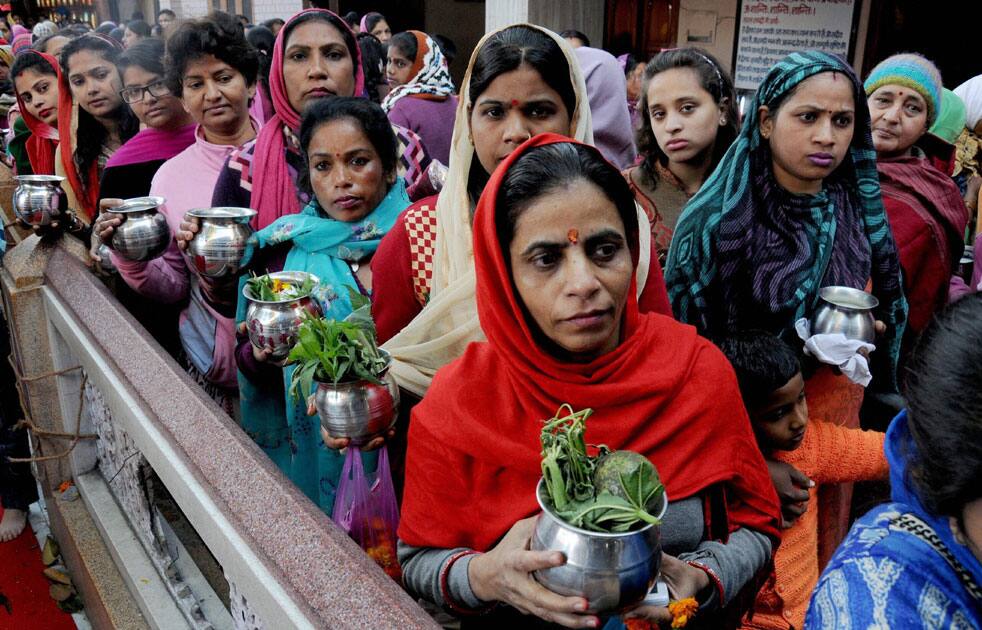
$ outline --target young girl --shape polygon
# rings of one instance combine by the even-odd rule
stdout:
[[[412,130],[420,136],[431,155],[445,164],[449,161],[450,145],[457,105],[454,87],[445,58],[441,50],[429,36],[419,31],[406,31],[393,37],[389,43],[386,75],[391,90],[381,104],[393,123]]]
[[[638,152],[643,156],[643,163],[624,172],[638,202],[651,219],[653,236],[660,256],[660,262],[664,263],[676,223],[686,203],[704,183],[736,137],[739,122],[735,103],[733,85],[728,75],[711,55],[694,48],[681,48],[660,53],[645,67],[639,105],[640,127],[637,133]]]
[[[120,96],[122,81],[116,62],[121,51],[117,44],[106,38],[96,35],[85,35],[69,42],[61,52],[62,82],[59,94],[58,127],[60,139],[56,161],[56,174],[67,177],[65,188],[70,207],[75,209],[80,219],[88,225],[98,213],[99,181],[108,160],[121,145],[137,133],[140,123]]]
[[[322,282],[317,297],[327,318],[341,320],[353,310],[346,287],[355,288],[368,296],[372,290],[371,259],[380,240],[410,203],[403,180],[396,175],[396,139],[381,107],[365,99],[342,97],[318,100],[307,108],[299,130],[301,150],[307,165],[302,180],[313,200],[298,214],[281,217],[254,235],[246,255],[253,257],[249,267],[257,274],[280,270],[305,271],[316,275]],[[292,399],[286,389],[294,366],[282,367],[268,363],[268,351],[259,351],[249,342],[242,322],[236,354],[242,403],[243,427],[292,480],[327,513],[331,514],[344,456],[337,450],[325,447],[318,429],[319,419],[307,415],[307,402]],[[240,296],[237,320],[243,321],[248,301]],[[348,445],[346,440],[330,441],[330,445],[340,449]]]
[[[58,144],[58,96],[61,79],[60,65],[54,57],[38,51],[28,50],[19,55],[14,62],[11,74],[20,113],[20,119],[29,131],[24,142],[10,145],[11,153],[15,156],[18,175],[53,175],[55,171],[55,155]]]
[[[180,153],[194,142],[194,125],[191,117],[179,98],[173,95],[165,80],[163,63],[164,43],[156,39],[147,39],[130,46],[116,61],[123,80],[122,98],[130,107],[144,128],[120,148],[107,162],[100,184],[100,193],[103,198],[130,198],[148,195],[154,175],[164,162]]]

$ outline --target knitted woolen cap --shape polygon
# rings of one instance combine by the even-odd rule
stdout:
[[[927,126],[931,126],[937,118],[941,102],[942,80],[940,72],[932,62],[917,53],[903,53],[889,57],[873,68],[863,86],[867,95],[885,85],[901,85],[917,91],[924,99],[928,108]]]

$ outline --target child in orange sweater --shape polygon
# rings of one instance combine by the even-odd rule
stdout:
[[[788,463],[812,479],[806,512],[784,532],[781,544],[774,557],[774,570],[758,594],[752,610],[744,618],[742,628],[749,629],[784,630],[802,628],[810,596],[819,578],[818,553],[818,528],[821,521],[816,497],[819,484],[824,484],[887,478],[889,471],[883,448],[884,433],[847,428],[822,421],[809,423],[803,378],[796,353],[781,340],[765,332],[750,331],[725,339],[720,346],[735,369],[741,391],[759,446],[765,457]]]

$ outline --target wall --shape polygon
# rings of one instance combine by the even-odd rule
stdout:
[[[544,26],[558,32],[568,29],[575,29],[584,32],[596,46],[603,42],[604,30],[604,17],[605,5],[604,0],[487,0],[485,28],[491,30],[517,22],[526,21]]]
[[[440,34],[451,38],[457,47],[457,55],[450,69],[455,83],[459,88],[472,51],[485,32],[485,2],[463,2],[443,0],[439,1],[430,1],[425,3],[424,30],[430,34]]]
[[[723,67],[732,72],[736,23],[737,0],[681,0],[680,6],[677,46],[694,46],[704,49],[718,59]],[[707,34],[711,34],[712,42],[698,41]]]
[[[252,13],[253,23],[257,24],[269,19],[276,18],[286,19],[303,9],[303,4],[302,0],[254,0],[252,4]]]

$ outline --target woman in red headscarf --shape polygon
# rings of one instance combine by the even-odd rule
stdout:
[[[587,442],[642,453],[657,466],[671,502],[661,531],[665,555],[661,572],[675,598],[698,597],[702,615],[735,613],[737,597],[767,563],[778,542],[779,505],[741,402],[735,377],[723,355],[692,328],[664,316],[638,313],[634,271],[639,257],[637,212],[628,185],[596,149],[550,133],[529,139],[498,167],[481,197],[474,220],[477,311],[488,342],[471,343],[464,355],[438,372],[424,400],[412,411],[399,551],[408,590],[462,614],[504,602],[477,625],[499,626],[518,611],[570,627],[597,627],[599,618],[584,613],[584,599],[555,595],[533,581],[531,571],[564,563],[562,554],[526,550],[538,508],[534,490],[541,475],[540,419],[551,417],[562,403],[595,410],[587,425]],[[665,608],[635,611],[655,619],[667,619]]]
[[[60,65],[55,57],[39,51],[27,50],[16,59],[11,72],[11,77],[14,83],[18,107],[23,120],[30,132],[24,144],[30,167],[26,169],[18,167],[18,175],[36,174],[41,175],[53,175],[55,171],[55,154],[59,139],[57,126],[59,85],[61,81]]]

